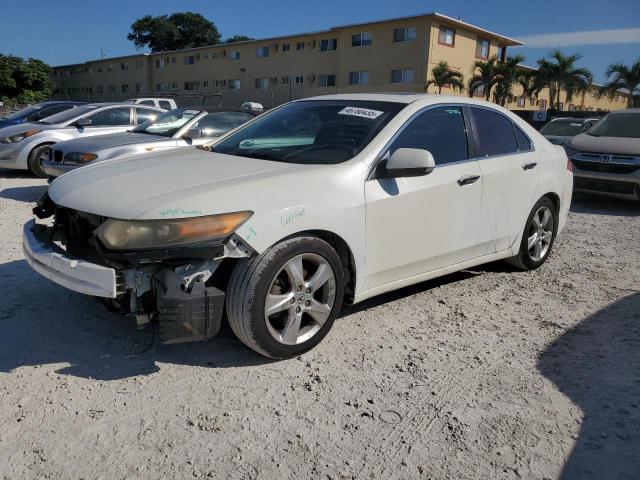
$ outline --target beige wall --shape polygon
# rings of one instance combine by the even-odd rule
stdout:
[[[55,68],[56,98],[98,101],[118,100],[145,94],[161,94],[165,91],[184,91],[186,83],[196,82],[193,86],[197,92],[212,93],[223,92],[225,106],[237,107],[244,101],[260,102],[268,108],[295,99],[327,94],[353,92],[423,92],[432,68],[442,60],[463,74],[465,83],[472,75],[472,66],[476,59],[476,47],[479,37],[490,40],[490,55],[499,55],[500,48],[509,43],[509,39],[436,15],[424,15],[414,17],[336,28],[323,32],[155,54],[114,58]],[[626,100],[622,95],[619,101],[599,100],[588,94],[584,99],[574,99],[572,103],[592,109],[612,110],[626,107]],[[412,69],[415,73],[413,83],[391,84],[392,69]],[[416,40],[398,43],[393,41],[394,28],[416,27]],[[455,28],[455,43],[453,47],[440,44],[438,38],[440,26]],[[351,35],[364,32],[371,33],[372,45],[352,47]],[[370,79],[368,85],[349,85],[349,73],[367,71]],[[336,38],[339,46],[336,51],[320,52],[321,40]],[[320,75],[336,75],[336,86],[320,87]],[[256,79],[270,78],[268,89],[256,89]],[[256,49],[260,47],[268,47],[269,57],[257,58]],[[240,90],[229,90],[229,82],[232,78],[240,80]],[[523,109],[539,109],[538,104],[533,105],[527,100]],[[194,55],[194,64],[185,64],[184,58]],[[442,93],[467,95],[445,88]],[[232,61],[231,54],[238,51],[241,58]],[[296,50],[297,42],[304,42],[304,50]],[[303,84],[294,83],[297,76],[303,76]],[[548,92],[542,92],[540,98],[548,101]],[[156,66],[159,60],[167,62],[161,69]],[[438,88],[431,86],[427,93],[436,93]],[[508,107],[519,108],[515,99]],[[283,77],[290,79],[291,86],[283,82]],[[282,51],[285,44],[289,44],[289,51]],[[121,67],[122,62],[129,66],[125,71]],[[513,95],[521,95],[517,86]],[[128,85],[128,91],[123,91],[122,85]]]

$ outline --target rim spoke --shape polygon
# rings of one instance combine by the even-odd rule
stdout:
[[[311,305],[307,307],[306,311],[315,321],[319,325],[323,325],[326,321],[329,316],[331,310],[330,306],[319,302],[315,300],[311,300]]]
[[[321,263],[312,277],[306,284],[308,288],[311,288],[312,292],[314,292],[321,288],[327,281],[333,277],[333,273],[329,265],[325,263]]]
[[[542,241],[540,240],[536,242],[534,252],[534,258],[535,260],[539,260],[541,258],[542,248]]]
[[[541,223],[541,227],[544,228],[547,226],[551,217],[551,213],[549,209],[545,208],[543,211],[543,215]]]
[[[536,212],[533,217],[533,222],[536,229],[539,229],[541,226],[541,224],[539,216],[539,212]]]
[[[552,236],[552,232],[550,231],[544,231],[544,235],[543,240],[546,244],[550,244]]]
[[[528,248],[529,250],[534,247],[534,246],[537,242],[538,238],[537,232],[534,233],[534,234],[529,237],[528,238]]]
[[[287,322],[281,333],[282,338],[283,342],[290,344],[296,344],[301,324],[302,313],[297,313],[292,309],[290,309],[288,318]]]
[[[290,302],[293,297],[293,293],[292,293],[278,295],[274,294],[268,294],[265,301],[265,312],[267,316],[270,316],[280,312],[288,309],[292,307]]]
[[[292,259],[283,267],[289,277],[293,290],[295,290],[298,286],[302,286],[304,282],[304,272],[302,262],[302,257],[299,256]]]

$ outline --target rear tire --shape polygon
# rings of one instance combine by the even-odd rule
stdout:
[[[231,276],[226,299],[226,308],[230,326],[237,337],[248,347],[265,356],[276,359],[284,359],[294,357],[312,349],[326,336],[341,308],[344,294],[345,284],[343,267],[339,256],[329,244],[315,237],[296,237],[279,243],[262,254],[238,262]]]
[[[42,167],[42,162],[50,149],[50,145],[48,144],[46,145],[42,145],[35,148],[30,152],[28,159],[28,167],[31,173],[37,177],[42,178],[48,178]]]
[[[526,222],[518,254],[516,256],[506,259],[507,263],[521,270],[534,270],[543,265],[550,254],[557,234],[558,217],[555,204],[547,197],[542,197],[534,206]]]

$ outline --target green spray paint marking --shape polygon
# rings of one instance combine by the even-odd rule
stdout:
[[[292,222],[305,215],[306,213],[306,208],[302,208],[298,210],[291,214],[286,217],[281,217],[281,225],[283,228],[287,226],[292,223]]]
[[[198,210],[187,210],[180,208],[167,208],[159,212],[160,216],[164,218],[169,217],[191,217],[198,216],[202,215],[202,211]]]

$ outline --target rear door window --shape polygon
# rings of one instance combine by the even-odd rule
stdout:
[[[488,109],[472,107],[471,110],[477,137],[476,148],[477,156],[480,157],[509,154],[518,152],[518,144],[512,121],[501,114]]]
[[[162,113],[158,111],[145,108],[136,108],[136,124],[138,125],[150,121],[156,120]]]
[[[521,129],[514,123],[513,125],[515,130],[516,138],[518,147],[518,151],[530,151],[533,147],[531,141]]]
[[[131,124],[131,108],[127,107],[118,107],[100,111],[88,117],[92,121],[91,126],[126,126]]]
[[[464,117],[461,107],[445,106],[428,109],[410,121],[393,142],[390,148],[390,154],[400,148],[410,148],[427,150],[432,154],[437,165],[441,165],[468,159],[469,155]]]

